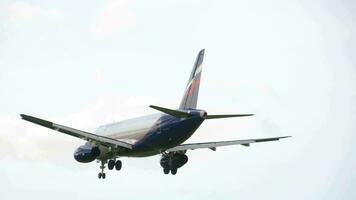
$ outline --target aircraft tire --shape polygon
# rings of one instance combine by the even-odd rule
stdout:
[[[177,169],[176,168],[172,168],[171,170],[171,174],[174,175],[177,173]]]
[[[163,168],[164,174],[169,174],[170,170],[169,168]]]
[[[115,169],[119,171],[120,169],[121,171],[122,166],[122,162],[119,160],[117,160],[115,164]]]
[[[103,178],[102,177],[102,173],[99,173],[98,176],[99,179]]]
[[[115,161],[113,160],[109,160],[108,165],[108,169],[111,170],[113,169],[115,165]]]

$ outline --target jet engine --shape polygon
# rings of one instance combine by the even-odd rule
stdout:
[[[95,146],[91,146],[90,144],[85,144],[76,149],[75,153],[74,151],[74,156],[75,160],[82,163],[86,163],[94,161],[100,154],[101,152],[99,148]]]

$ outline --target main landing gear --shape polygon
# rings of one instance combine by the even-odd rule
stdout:
[[[183,153],[185,152],[172,152],[168,153],[163,153],[161,158],[160,163],[163,168],[164,175],[165,174],[169,174],[170,171],[172,175],[175,175],[177,173],[177,169],[181,167],[187,163],[188,159],[188,157]]]
[[[115,167],[115,169],[119,171],[120,169],[121,171],[122,166],[122,162],[120,160],[114,161],[116,160],[109,160],[108,165],[108,169],[111,170]]]
[[[106,178],[106,174],[104,173],[105,165],[107,162],[108,164],[108,169],[111,170],[115,167],[115,168],[117,171],[121,170],[122,166],[122,162],[119,160],[115,160],[103,161],[102,159],[101,163],[101,167],[100,165],[101,172],[98,174],[98,178],[101,179],[101,178],[104,179]]]

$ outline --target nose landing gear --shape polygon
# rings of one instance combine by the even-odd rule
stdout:
[[[98,178],[101,179],[101,178],[104,179],[106,178],[106,174],[104,172],[106,161],[101,161],[101,166],[100,167],[101,171],[98,175]]]

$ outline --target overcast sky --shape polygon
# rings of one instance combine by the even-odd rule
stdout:
[[[355,47],[356,4],[351,0],[273,0],[225,1],[181,0],[173,1],[153,0],[65,1],[20,1],[0,0],[0,199],[127,199],[273,199],[331,199],[356,199],[356,170],[356,142],[356,68]],[[120,172],[108,171],[106,180],[98,180],[99,163],[79,164],[73,158],[73,152],[84,141],[20,120],[19,114],[24,113],[47,119],[57,123],[92,132],[98,125],[155,112],[147,106],[153,104],[174,108],[178,106],[197,53],[202,48],[206,49],[198,107],[207,110],[210,114],[229,113],[256,113],[254,117],[206,121],[188,142],[196,142],[292,135],[290,139],[274,142],[252,145],[248,148],[241,146],[220,148],[215,152],[208,150],[188,151],[189,161],[175,176],[164,175],[157,156],[146,158],[122,158],[123,167]]]

